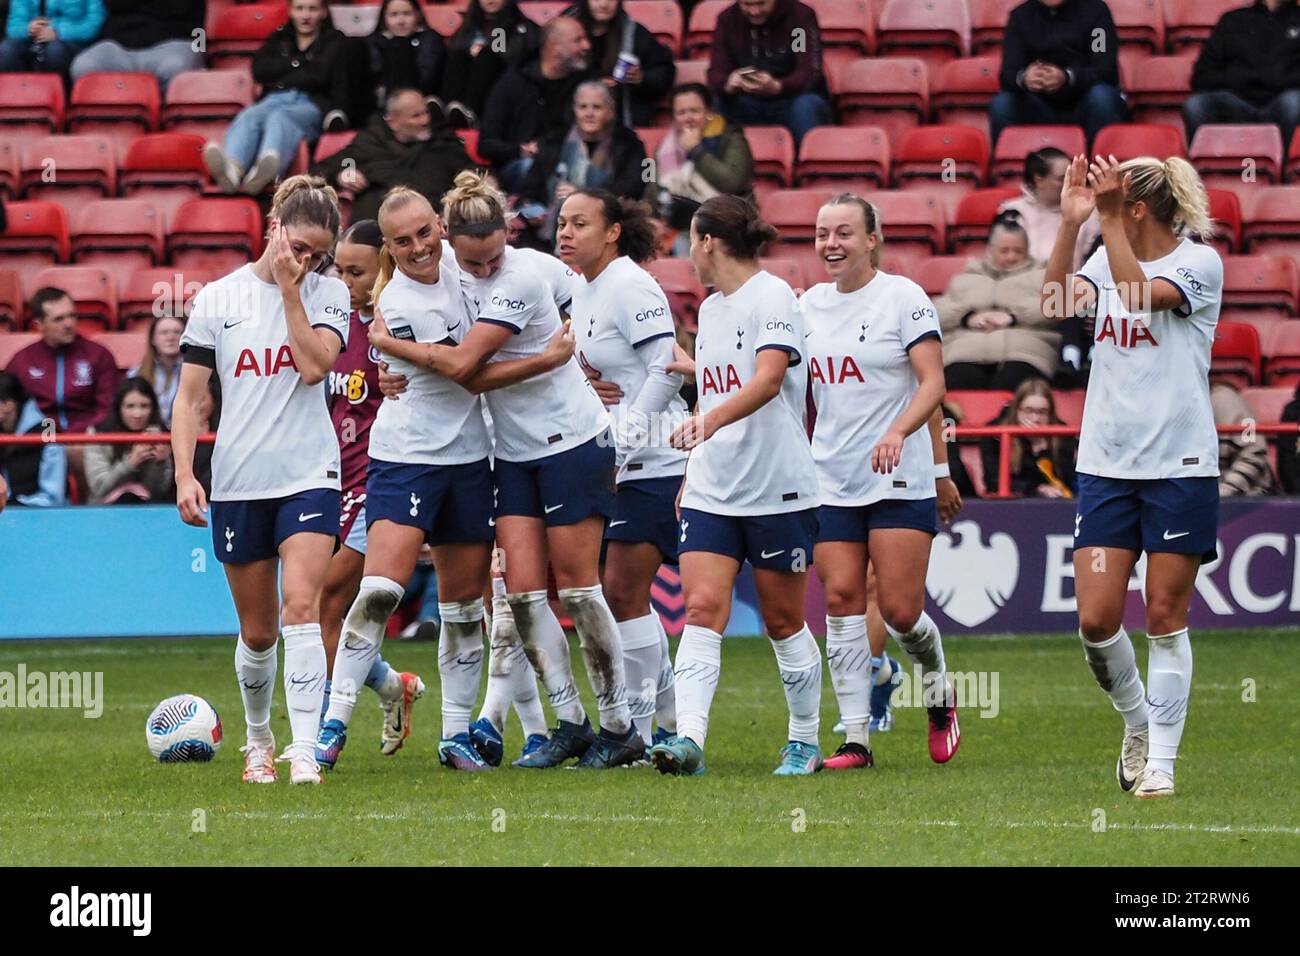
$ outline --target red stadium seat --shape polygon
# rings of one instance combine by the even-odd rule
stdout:
[[[34,332],[12,332],[5,334],[0,334],[0,368],[6,368],[16,353],[39,340],[41,336]]]
[[[885,252],[896,255],[905,248],[914,249],[913,255],[919,254],[926,257],[942,253],[945,247],[945,217],[943,207],[934,197],[917,192],[901,191],[878,191],[866,197],[875,205],[879,212],[886,241]]]
[[[888,185],[890,161],[889,143],[884,131],[874,127],[848,127],[824,126],[811,129],[801,142],[795,174],[795,186],[837,188],[852,191],[884,188]]]
[[[1211,244],[1223,255],[1237,252],[1242,247],[1242,212],[1240,203],[1235,193],[1223,189],[1208,188],[1207,193],[1210,203],[1210,215],[1214,223],[1216,231],[1215,237]]]
[[[691,11],[681,53],[688,59],[708,59],[718,16],[725,9],[733,5],[733,0],[701,0]]]
[[[655,278],[674,305],[675,318],[686,328],[692,330],[698,327],[698,309],[707,292],[701,284],[689,259],[663,258],[646,263],[645,267]]]
[[[0,198],[12,200],[18,195],[20,166],[19,158],[18,143],[9,139],[2,139],[0,143]]]
[[[639,127],[634,130],[642,142],[647,157],[654,157],[655,153],[668,131],[668,127]]]
[[[1289,321],[1280,324],[1275,330],[1269,344],[1270,355],[1265,368],[1265,382],[1271,386],[1285,386],[1292,390],[1300,381],[1300,321]]]
[[[521,12],[530,19],[543,26],[566,10],[571,4],[565,0],[520,0],[518,6]]]
[[[490,165],[488,161],[478,152],[479,130],[460,130],[458,135],[470,159],[475,163],[481,166],[486,167]]]
[[[906,130],[916,127],[928,117],[929,107],[928,73],[924,61],[912,58],[864,59],[842,64],[832,64],[827,74],[837,105],[841,122],[846,125],[876,126],[885,129],[892,148],[896,148]]]
[[[20,189],[26,199],[49,199],[69,206],[113,195],[115,191],[116,169],[112,142],[101,136],[63,135],[28,141],[23,146],[20,180]]]
[[[1208,186],[1225,180],[1239,184],[1248,173],[1256,182],[1275,183],[1280,181],[1283,161],[1283,145],[1278,127],[1273,124],[1209,125],[1198,127],[1189,150],[1189,158]]]
[[[63,128],[65,109],[65,96],[63,82],[58,75],[47,73],[0,73],[0,128],[7,138],[22,129],[27,133],[43,130],[45,134],[57,132]]]
[[[672,0],[624,0],[623,9],[631,20],[642,25],[675,55],[680,51],[683,31],[683,17],[681,7]]]
[[[1121,63],[1121,86],[1125,91],[1132,122],[1182,126],[1182,104],[1190,94],[1190,83],[1194,59],[1189,56],[1153,56],[1136,63],[1127,60]]]
[[[353,37],[365,37],[373,33],[378,23],[380,10],[379,6],[358,4],[342,5],[331,4],[330,13],[333,26],[346,36]]]
[[[1254,414],[1258,424],[1265,425],[1277,424],[1281,422],[1281,415],[1286,406],[1295,396],[1294,389],[1282,387],[1257,387],[1243,390],[1243,396]]]
[[[1288,186],[1260,186],[1251,192],[1243,223],[1243,243],[1249,253],[1268,253],[1294,257],[1300,254],[1300,185]]]
[[[971,28],[969,12],[965,0],[889,0],[881,15],[877,30],[877,52],[882,56],[907,56],[920,58],[933,68],[949,60],[969,55]]]
[[[965,195],[958,206],[954,220],[948,228],[947,237],[949,252],[955,255],[981,255],[986,247],[993,220],[1000,205],[1007,200],[1018,198],[1021,194],[1021,189],[1013,187],[996,187],[976,190]]]
[[[262,216],[256,201],[247,197],[218,197],[191,200],[182,205],[174,215],[169,231],[166,245],[169,262],[181,269],[210,269],[227,272],[256,258],[262,251],[263,231]]]
[[[749,126],[744,129],[753,159],[755,184],[757,188],[765,185],[776,188],[786,188],[792,183],[794,162],[794,143],[792,134],[784,126]]]
[[[94,133],[107,136],[116,144],[118,157],[123,156],[131,140],[142,133],[157,129],[160,112],[160,97],[157,79],[150,73],[92,73],[84,76],[73,86],[67,118],[67,130],[74,133]]]
[[[446,39],[454,36],[463,21],[463,12],[450,7],[437,5],[430,5],[421,7],[430,28]]]
[[[68,261],[70,249],[68,217],[62,205],[46,201],[23,201],[6,204],[7,228],[0,236],[0,259],[6,267],[17,271],[24,277],[32,275],[41,268]]]
[[[931,75],[935,85],[931,95],[931,104],[936,121],[941,124],[968,126],[989,134],[988,110],[992,99],[999,91],[1000,58],[995,56],[962,58],[944,64],[937,75]]]
[[[1261,345],[1258,332],[1253,326],[1242,323],[1220,321],[1216,327],[1212,351],[1211,372],[1244,380],[1244,384],[1251,385],[1260,383]]]
[[[208,32],[208,53],[210,65],[215,68],[239,67],[251,63],[252,56],[261,46],[272,32],[288,21],[288,4],[271,2],[256,4],[239,5],[220,10]]]
[[[1104,128],[1098,134],[1090,153],[1106,156],[1113,155],[1121,161],[1143,156],[1153,156],[1162,160],[1172,156],[1186,157],[1182,127],[1142,124],[1115,124]]]
[[[108,199],[89,203],[79,208],[74,215],[71,237],[72,261],[86,265],[98,265],[119,270],[118,275],[154,265],[162,261],[163,218],[151,202],[137,199]]]
[[[1082,423],[1082,419],[1086,393],[1085,389],[1073,389],[1069,390],[1054,390],[1054,403],[1057,416],[1066,424],[1078,426]]]
[[[892,166],[892,178],[896,188],[905,188],[916,183],[927,184],[942,182],[950,188],[960,181],[967,189],[980,187],[986,175],[990,151],[988,137],[981,130],[960,126],[934,126],[921,127],[907,132],[895,154]]]
[[[1288,181],[1294,181],[1300,178],[1300,129],[1293,136],[1287,151],[1285,175]]]
[[[1226,11],[1251,5],[1252,0],[1163,0],[1166,26],[1166,42],[1171,52],[1198,48],[1209,36],[1214,26]]]
[[[806,4],[814,9],[821,34],[823,55],[825,60],[846,61],[870,55],[875,51],[874,19],[871,7],[867,0],[806,0]]]
[[[109,351],[112,355],[119,370],[126,372],[140,364],[146,351],[147,341],[147,332],[142,329],[122,332],[104,332],[94,337],[96,343]]]
[[[1163,54],[1165,41],[1165,24],[1161,0],[1107,0],[1120,42],[1119,58],[1122,69],[1148,57]]]
[[[761,268],[786,282],[795,292],[800,292],[806,288],[804,272],[798,260],[775,257],[764,257],[759,260]]]
[[[808,245],[814,240],[816,216],[819,210],[835,193],[831,190],[820,188],[816,189],[784,189],[775,191],[763,197],[761,208],[763,218],[779,230],[780,236],[769,254],[775,257],[785,256],[787,248],[803,244],[806,248],[792,250],[797,254],[806,254]]]
[[[313,155],[313,162],[318,163],[339,152],[351,143],[355,137],[357,131],[353,130],[322,133],[316,144]]]
[[[170,80],[161,114],[162,128],[172,131],[192,133],[219,142],[226,128],[239,111],[253,102],[253,82],[250,74],[241,70],[200,70],[181,73]]]
[[[130,275],[119,293],[119,317],[124,328],[129,329],[148,325],[157,315],[188,316],[194,296],[205,284],[220,277],[220,273],[211,270],[191,269],[183,271],[175,267],[168,266],[140,270]]]
[[[920,262],[917,268],[915,280],[932,299],[945,294],[953,278],[958,274],[964,271],[971,260],[970,256],[960,255],[946,255],[931,257]]]
[[[1071,157],[1088,152],[1084,130],[1076,126],[1012,126],[1004,129],[999,137],[994,153],[990,177],[992,185],[999,185],[1010,180],[1023,181],[1025,157],[1030,153],[1049,146],[1057,147]]]
[[[1224,310],[1248,309],[1252,311],[1266,310],[1283,316],[1294,315],[1300,307],[1300,273],[1294,260],[1282,256],[1260,255],[1233,255],[1224,257],[1224,284],[1222,302]]]
[[[21,278],[17,271],[5,268],[0,270],[0,325],[12,331],[18,329],[23,323],[25,298],[23,292]]]
[[[79,329],[93,334],[103,330],[116,330],[118,321],[116,288],[111,273],[104,268],[81,266],[53,266],[36,273],[31,282],[31,291],[47,286],[65,290],[73,300]]]
[[[699,83],[707,86],[708,60],[676,60],[675,65],[676,69],[675,84]]]
[[[142,136],[131,143],[123,162],[120,180],[123,195],[130,198],[151,201],[165,222],[180,204],[201,194],[211,178],[202,159],[203,137],[196,134],[169,132]]]
[[[962,423],[968,426],[975,427],[987,425],[999,415],[1013,396],[1010,391],[982,390],[949,390],[944,400],[946,404],[958,406],[963,416]],[[997,484],[995,475],[993,483]]]
[[[1024,0],[970,0],[971,22],[971,52],[976,55],[1001,48],[1006,25],[1012,10],[1021,4]]]

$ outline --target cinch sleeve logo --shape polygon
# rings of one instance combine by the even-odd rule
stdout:
[[[771,331],[782,331],[793,334],[794,330],[793,325],[788,322],[777,320],[769,320],[764,327]]]
[[[521,299],[511,299],[507,297],[498,295],[493,295],[490,300],[490,304],[499,308],[517,311],[523,310],[526,306],[525,300]]]
[[[342,319],[347,317],[349,313],[337,306],[332,304],[328,304],[323,308],[326,315]]]
[[[1196,277],[1192,270],[1186,267],[1182,267],[1177,270],[1176,274],[1185,281],[1192,290],[1198,294],[1202,294],[1204,290],[1204,283]]]
[[[663,317],[667,314],[667,310],[662,306],[644,309],[635,313],[634,320],[639,323],[651,318],[659,318]]]
[[[911,319],[914,321],[919,321],[922,317],[927,317],[931,319],[935,319],[935,313],[933,309],[929,307],[922,307],[914,310],[911,314]]]

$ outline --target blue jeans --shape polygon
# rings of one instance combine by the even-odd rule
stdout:
[[[71,68],[73,82],[88,74],[96,72],[146,72],[154,74],[163,90],[174,76],[182,72],[203,69],[204,55],[194,50],[190,39],[167,40],[144,49],[127,49],[115,41],[107,40],[94,43],[75,58]]]
[[[1118,88],[1104,84],[1095,84],[1072,105],[1062,106],[1041,95],[1020,91],[999,93],[993,99],[989,107],[991,138],[995,146],[1002,129],[1015,125],[1081,125],[1090,144],[1101,129],[1109,125],[1128,122],[1127,106]]]
[[[259,157],[274,150],[278,155],[280,163],[278,175],[283,176],[293,161],[299,143],[305,139],[310,144],[318,140],[321,130],[322,112],[305,92],[294,90],[272,92],[238,114],[227,131],[224,140],[224,152],[246,172]]]
[[[724,101],[722,112],[727,118],[742,124],[783,126],[790,130],[795,141],[796,151],[805,134],[814,127],[828,124],[831,119],[830,105],[816,93],[803,93],[790,97],[762,98],[744,94],[738,94]]]
[[[57,39],[47,44],[36,44],[25,38],[0,40],[0,72],[24,72],[29,71],[58,73],[66,77],[73,58],[82,50],[84,45]]]
[[[507,192],[516,193],[520,190],[535,160],[534,157],[526,157],[522,156],[505,164],[500,171],[500,181]]]
[[[1203,124],[1231,124],[1272,123],[1280,127],[1284,153],[1288,149],[1296,129],[1300,124],[1300,90],[1288,90],[1278,95],[1263,106],[1257,106],[1229,91],[1219,90],[1193,94],[1184,104],[1183,114],[1189,145],[1197,129]]]

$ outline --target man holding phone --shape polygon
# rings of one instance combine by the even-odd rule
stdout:
[[[102,0],[10,0],[4,38],[0,43],[0,72],[57,72],[66,79],[72,59],[96,37],[105,17]]]

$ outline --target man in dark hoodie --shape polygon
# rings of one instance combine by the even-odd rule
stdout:
[[[1119,41],[1109,8],[1103,0],[1029,0],[1012,10],[1004,35],[1000,81],[1001,91],[990,104],[990,128],[994,144],[1003,128],[1014,125],[1082,125],[1090,142],[1102,127],[1127,121],[1127,108],[1119,89],[1118,62]]]
[[[163,90],[173,76],[185,71],[202,69],[204,65],[203,45],[200,41],[206,10],[206,0],[103,0],[107,15],[99,34],[99,40],[79,54],[72,62],[70,72],[74,82],[90,72],[144,72],[154,74]]]
[[[459,138],[444,125],[434,128],[427,102],[419,89],[395,89],[387,96],[383,116],[374,116],[347,147],[312,167],[311,173],[356,193],[352,208],[352,221],[377,218],[378,209],[387,191],[395,185],[407,185],[423,194],[438,209],[441,197],[450,188],[457,173],[474,166]]]
[[[792,133],[797,148],[807,130],[832,121],[822,76],[822,51],[820,30],[814,10],[796,0],[739,0],[721,12],[715,26],[707,83],[720,104],[720,112],[728,119],[744,124],[786,126]]]
[[[1196,60],[1191,84],[1196,93],[1184,103],[1183,114],[1189,143],[1199,126],[1209,123],[1226,124],[1276,123],[1281,129],[1283,150],[1287,149],[1300,122],[1300,10],[1294,0],[1258,0],[1253,6],[1224,12]]]
[[[590,42],[582,25],[575,18],[560,16],[551,20],[544,29],[539,59],[507,71],[496,84],[485,105],[480,125],[479,153],[492,163],[507,191],[516,192],[537,156],[540,142],[552,136],[562,137],[573,121],[572,102],[575,88],[587,76]]]

